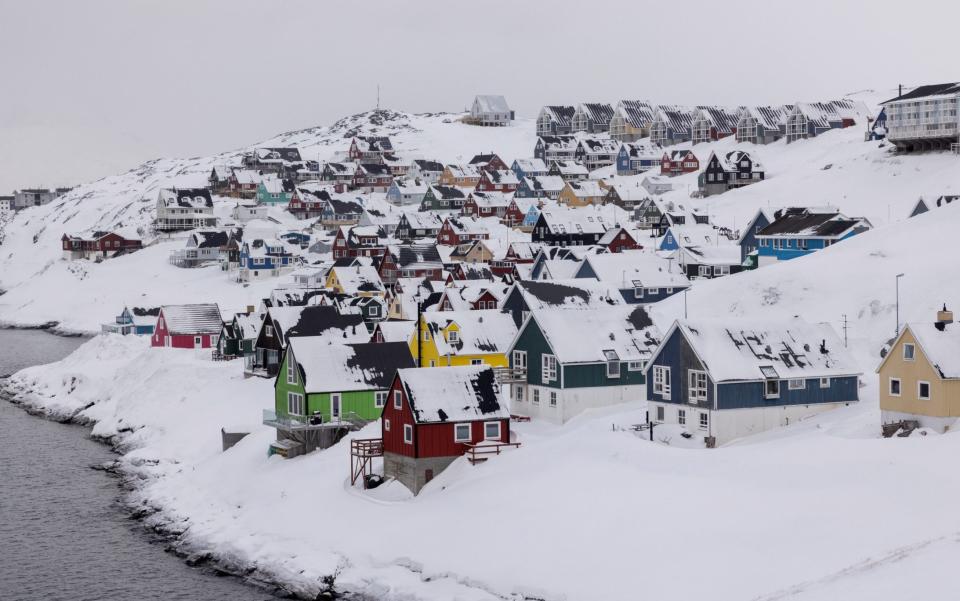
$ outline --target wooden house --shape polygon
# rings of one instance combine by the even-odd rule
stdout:
[[[217,304],[187,304],[185,305],[165,305],[160,308],[151,341],[151,347],[188,348],[208,348],[215,347],[222,327],[223,321]]]
[[[577,106],[571,120],[571,132],[577,132],[598,133],[607,132],[614,112],[612,106],[607,103],[582,103]]]
[[[901,429],[908,431],[918,428],[927,428],[940,432],[952,430],[960,415],[960,330],[953,323],[953,313],[944,306],[933,322],[912,322],[905,325],[890,347],[877,369],[879,379],[881,423],[885,436]]]
[[[594,205],[602,205],[606,193],[606,189],[600,181],[594,180],[571,180],[566,182],[565,186],[558,198],[558,202],[562,205],[573,208]]]
[[[514,195],[498,191],[480,191],[479,186],[478,189],[470,193],[461,210],[461,215],[485,218],[490,217],[502,218],[504,217]]]
[[[685,107],[665,105],[660,105],[655,108],[650,127],[650,142],[655,145],[663,147],[673,145],[691,140],[691,126],[694,112]]]
[[[212,193],[223,196],[230,194],[230,182],[233,170],[237,167],[228,165],[215,165],[211,170],[208,180],[208,186]]]
[[[614,164],[621,145],[619,141],[610,139],[587,137],[582,137],[579,141],[574,154],[574,159],[584,165],[588,171],[591,171]]]
[[[537,199],[533,198],[518,198],[515,194],[509,198],[508,206],[500,218],[502,224],[512,228],[521,226],[531,208],[539,204]]]
[[[558,199],[567,182],[560,176],[547,175],[545,176],[530,176],[523,179],[517,189],[516,197],[538,199],[547,198],[555,200]]]
[[[737,123],[736,111],[724,107],[708,106],[699,106],[694,109],[691,121],[691,142],[694,144],[715,141],[735,134]]]
[[[188,237],[183,248],[172,250],[168,259],[171,264],[183,268],[192,268],[220,261],[223,253],[231,239],[233,232],[212,230],[193,231]]]
[[[394,148],[389,137],[385,136],[354,136],[351,140],[347,155],[350,161],[361,163],[382,163],[383,155],[394,153]]]
[[[602,204],[611,204],[629,212],[633,212],[640,203],[649,197],[649,192],[642,186],[639,178],[633,177],[626,180],[622,178],[613,178],[606,189],[606,194]]]
[[[321,180],[347,187],[353,187],[355,180],[356,174],[359,164],[354,162],[325,162],[321,171]]]
[[[291,179],[269,178],[263,178],[258,184],[255,198],[259,204],[270,206],[279,205],[287,205],[296,193],[296,189],[295,182]]]
[[[303,164],[302,156],[296,147],[258,147],[243,155],[242,164],[245,169],[266,174],[282,174],[286,168]]]
[[[788,260],[815,252],[867,230],[871,228],[870,222],[862,218],[847,217],[834,208],[795,207],[780,209],[775,212],[773,221],[755,234],[758,244],[758,265],[763,266],[779,261]]]
[[[475,188],[479,182],[481,169],[477,166],[469,164],[451,164],[446,166],[437,181],[437,186],[451,186],[471,188]]]
[[[553,105],[549,105],[541,108],[536,121],[536,132],[538,136],[554,136],[567,134],[571,133],[572,119],[577,109],[573,106]]]
[[[462,208],[470,193],[475,189],[475,185],[466,187],[440,184],[429,187],[424,195],[420,208],[420,212],[433,211],[455,211],[459,212]]]
[[[626,142],[620,144],[615,157],[616,173],[621,176],[635,175],[659,168],[663,154],[662,148],[648,143]]]
[[[205,227],[215,227],[217,219],[213,214],[213,202],[209,190],[202,188],[173,188],[159,190],[156,208],[155,229],[159,232],[169,232],[182,231]]]
[[[479,181],[476,187],[476,191],[485,192],[496,192],[507,193],[516,191],[520,181],[512,170],[483,170]]]
[[[230,321],[225,322],[218,339],[217,350],[219,358],[224,359],[242,358],[252,356],[255,352],[255,345],[263,319],[264,313],[253,312],[253,307],[249,307],[247,313],[236,313]]]
[[[425,278],[429,280],[439,280],[443,273],[443,262],[435,244],[418,244],[389,245],[377,269],[381,281],[388,286],[396,283],[399,278]]]
[[[114,322],[103,324],[101,329],[103,333],[110,333],[124,335],[152,335],[159,315],[160,308],[124,307],[121,313],[115,318]]]
[[[362,203],[357,197],[340,196],[328,195],[327,199],[320,213],[319,218],[320,224],[327,228],[332,229],[341,226],[354,225],[358,223],[363,212],[364,208]]]
[[[505,171],[509,170],[508,165],[495,153],[481,153],[473,156],[468,164],[473,166],[481,171]]]
[[[882,103],[885,122],[886,137],[901,151],[941,150],[953,147],[960,139],[960,124],[957,117],[960,100],[960,81],[938,84],[922,85]]]
[[[740,256],[741,262],[745,269],[751,269],[759,266],[758,257],[758,251],[759,243],[756,236],[761,231],[773,220],[772,213],[764,209],[759,209],[755,215],[748,221],[746,226],[741,231],[737,242],[741,250]]]
[[[607,308],[625,303],[615,289],[606,283],[593,279],[581,278],[543,281],[531,280],[518,280],[510,287],[499,304],[501,310],[509,314],[519,329],[530,314],[541,310],[560,309],[577,310],[597,308]],[[577,318],[572,314],[571,319]]]
[[[551,162],[548,174],[551,176],[561,177],[565,182],[585,180],[589,178],[589,171],[585,165],[573,160],[560,161],[562,160],[556,160]]]
[[[537,242],[552,246],[579,246],[596,244],[606,231],[613,223],[607,223],[602,212],[592,207],[578,209],[559,207],[542,210],[532,233],[532,242]]]
[[[275,174],[259,170],[247,169],[234,169],[231,174],[229,182],[229,196],[250,199],[254,199],[261,181],[266,178],[276,178]]]
[[[689,279],[710,279],[737,273],[744,269],[740,256],[740,247],[728,237],[727,232],[708,224],[672,225],[668,228],[661,241],[658,251],[674,251],[673,256],[679,267]]]
[[[573,311],[562,309],[542,309],[532,311],[520,328],[510,348],[510,366],[521,381],[511,385],[513,413],[557,423],[564,423],[585,410],[645,399],[644,367],[660,341],[660,335],[643,307],[610,306],[601,308]]]
[[[661,159],[660,166],[660,174],[666,176],[673,177],[684,174],[697,172],[700,168],[699,160],[691,150],[675,150],[664,153]]]
[[[465,366],[439,370],[400,369],[394,379],[381,420],[384,476],[398,480],[415,494],[454,461],[477,447],[510,443],[510,412],[491,368],[482,366]]]
[[[427,181],[416,178],[395,178],[392,182],[386,194],[387,201],[398,206],[420,206],[427,191],[429,186]]]
[[[675,321],[649,361],[646,379],[649,420],[657,424],[670,424],[703,441],[706,447],[721,445],[735,439],[794,423],[817,413],[858,402],[860,370],[828,324],[808,324],[799,318],[780,322],[757,322],[728,318],[723,320],[705,321],[687,320]]]
[[[408,178],[416,180],[416,178],[429,185],[436,184],[444,169],[443,164],[437,161],[429,160],[417,159],[412,161],[408,174]]]
[[[847,100],[810,103],[795,103],[787,116],[785,122],[785,136],[787,143],[814,137],[832,129],[841,129],[855,124],[854,112],[854,102]]]
[[[64,258],[72,260],[79,259],[93,260],[98,262],[106,259],[115,257],[141,249],[143,245],[140,239],[127,238],[115,232],[103,231],[95,231],[88,237],[63,234],[61,240]]]
[[[276,277],[290,271],[294,265],[294,257],[285,242],[275,239],[255,239],[242,243],[239,260],[239,266],[237,274],[238,281],[245,282],[270,277]]]
[[[486,364],[493,367],[504,367],[508,365],[507,354],[508,348],[516,332],[516,327],[510,315],[495,310],[429,311],[421,313],[418,327],[408,341],[411,353],[420,367],[442,367]]]
[[[673,183],[670,181],[669,176],[659,175],[647,175],[641,182],[641,187],[647,190],[650,194],[659,196],[673,190]]]
[[[625,228],[618,226],[614,226],[607,230],[602,237],[598,240],[597,245],[609,253],[619,253],[628,250],[641,250],[643,247],[639,244],[631,233]]]
[[[360,190],[368,192],[386,192],[389,188],[393,181],[394,175],[388,166],[381,163],[360,163],[354,173],[354,177],[351,187],[356,190]]]
[[[718,154],[712,151],[703,171],[698,178],[699,190],[704,197],[722,193],[732,189],[740,188],[764,180],[765,176],[765,170],[762,164],[753,156],[741,149]]]
[[[486,126],[504,126],[509,125],[514,118],[514,111],[511,110],[504,96],[500,95],[477,95],[472,103],[468,117],[464,119],[464,122],[475,125]]]
[[[410,240],[424,238],[435,238],[439,232],[443,224],[443,219],[436,214],[431,212],[404,212],[401,216],[395,234],[396,238],[403,240]]]
[[[473,240],[484,240],[490,238],[490,233],[486,224],[482,221],[474,217],[451,217],[446,218],[437,236],[437,243],[450,246],[458,246]]]
[[[653,117],[653,108],[649,103],[638,100],[620,100],[614,108],[609,127],[610,137],[621,142],[632,142],[640,139],[649,136],[650,127]]]
[[[579,143],[578,137],[570,135],[553,135],[549,136],[539,136],[534,148],[534,157],[541,160],[548,166],[554,161],[559,160],[573,160],[575,156],[577,147]]]
[[[274,410],[264,415],[264,424],[277,428],[277,443],[271,445],[271,454],[278,452],[288,458],[330,446],[348,431],[380,418],[387,399],[388,391],[398,370],[412,368],[413,362],[407,346],[403,342],[332,344],[320,337],[294,337],[289,340],[281,367],[274,382]]]
[[[789,106],[744,106],[738,111],[736,129],[736,140],[741,143],[767,144],[777,141],[785,135],[787,114],[793,108]]]
[[[690,287],[690,281],[681,268],[672,264],[669,260],[654,253],[628,249],[620,253],[605,253],[586,256],[575,272],[574,277],[580,279],[594,279],[604,284],[612,294],[619,293],[624,304],[648,304],[658,302]]]
[[[540,158],[531,158],[529,159],[515,159],[511,166],[511,170],[516,176],[519,181],[526,177],[543,176],[548,174],[548,167],[545,161]]]
[[[325,287],[337,293],[352,296],[384,296],[385,289],[376,268],[372,266],[364,266],[358,265],[350,267],[341,267],[335,266],[331,268],[327,275]]]
[[[355,226],[351,227],[341,226],[337,230],[332,249],[334,260],[355,257],[378,257],[383,255],[385,251],[385,244],[381,242],[381,229],[376,226]]]

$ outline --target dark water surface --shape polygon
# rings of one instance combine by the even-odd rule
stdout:
[[[117,458],[107,446],[90,439],[88,427],[61,424],[33,416],[0,398],[0,601],[144,601],[148,600],[257,601],[277,599],[268,592],[243,583],[240,579],[215,576],[211,570],[191,567],[156,543],[138,522],[129,519],[118,502],[121,491],[114,476],[89,468]],[[58,337],[42,331],[0,330],[0,377],[27,366],[58,360],[83,343],[83,339]]]

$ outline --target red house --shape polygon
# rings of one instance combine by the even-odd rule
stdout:
[[[483,171],[502,171],[509,170],[509,166],[495,153],[488,153],[484,154],[477,154],[470,160],[469,164],[474,166]]]
[[[695,155],[689,150],[675,150],[668,153],[666,151],[661,160],[661,175],[665,175],[671,177],[699,171],[699,161]]]
[[[217,304],[188,304],[184,305],[166,305],[161,307],[151,340],[151,347],[196,348],[209,348],[216,347],[218,338],[223,326],[223,321]]]
[[[383,255],[386,251],[386,247],[380,242],[380,232],[378,226],[354,226],[350,227],[340,226],[337,231],[333,245],[333,258],[336,259],[361,256],[376,257]]]
[[[474,240],[484,240],[489,239],[489,231],[483,223],[472,217],[456,218],[452,217],[448,217],[444,222],[437,236],[437,243],[445,245],[456,246],[467,243]]]
[[[477,185],[476,190],[484,192],[515,192],[519,186],[520,182],[516,175],[511,170],[482,170],[480,180]]]
[[[140,239],[128,239],[113,232],[97,231],[88,238],[64,234],[61,239],[65,259],[89,259],[100,260],[141,249],[143,245]]]
[[[597,243],[600,247],[605,247],[609,253],[618,253],[624,250],[631,250],[642,249],[642,246],[638,244],[634,237],[623,227],[614,227],[607,230]]]
[[[469,194],[461,210],[461,214],[466,216],[483,217],[493,217],[502,218],[506,213],[512,199],[511,196],[501,192],[486,192],[475,190]]]
[[[411,368],[397,370],[381,419],[383,449],[384,475],[398,480],[416,494],[425,485],[459,457],[478,447],[493,448],[510,441],[510,414],[490,366],[460,366],[437,368]]]

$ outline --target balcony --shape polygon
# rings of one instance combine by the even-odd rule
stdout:
[[[326,422],[320,414],[316,414],[304,416],[277,412],[264,409],[262,424],[281,430],[290,432],[328,429],[335,428],[343,428],[356,429],[368,423],[352,412],[345,413]]]

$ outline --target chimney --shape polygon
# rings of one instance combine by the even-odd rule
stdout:
[[[947,309],[946,305],[944,303],[942,310],[937,312],[937,319],[935,323],[935,327],[940,331],[944,331],[947,325],[953,323],[953,313]]]
[[[902,90],[903,86],[901,83],[898,88],[898,98],[902,97]]]
[[[821,344],[819,349],[821,354],[826,354],[829,352],[826,347],[825,340],[826,339],[822,339]]]

